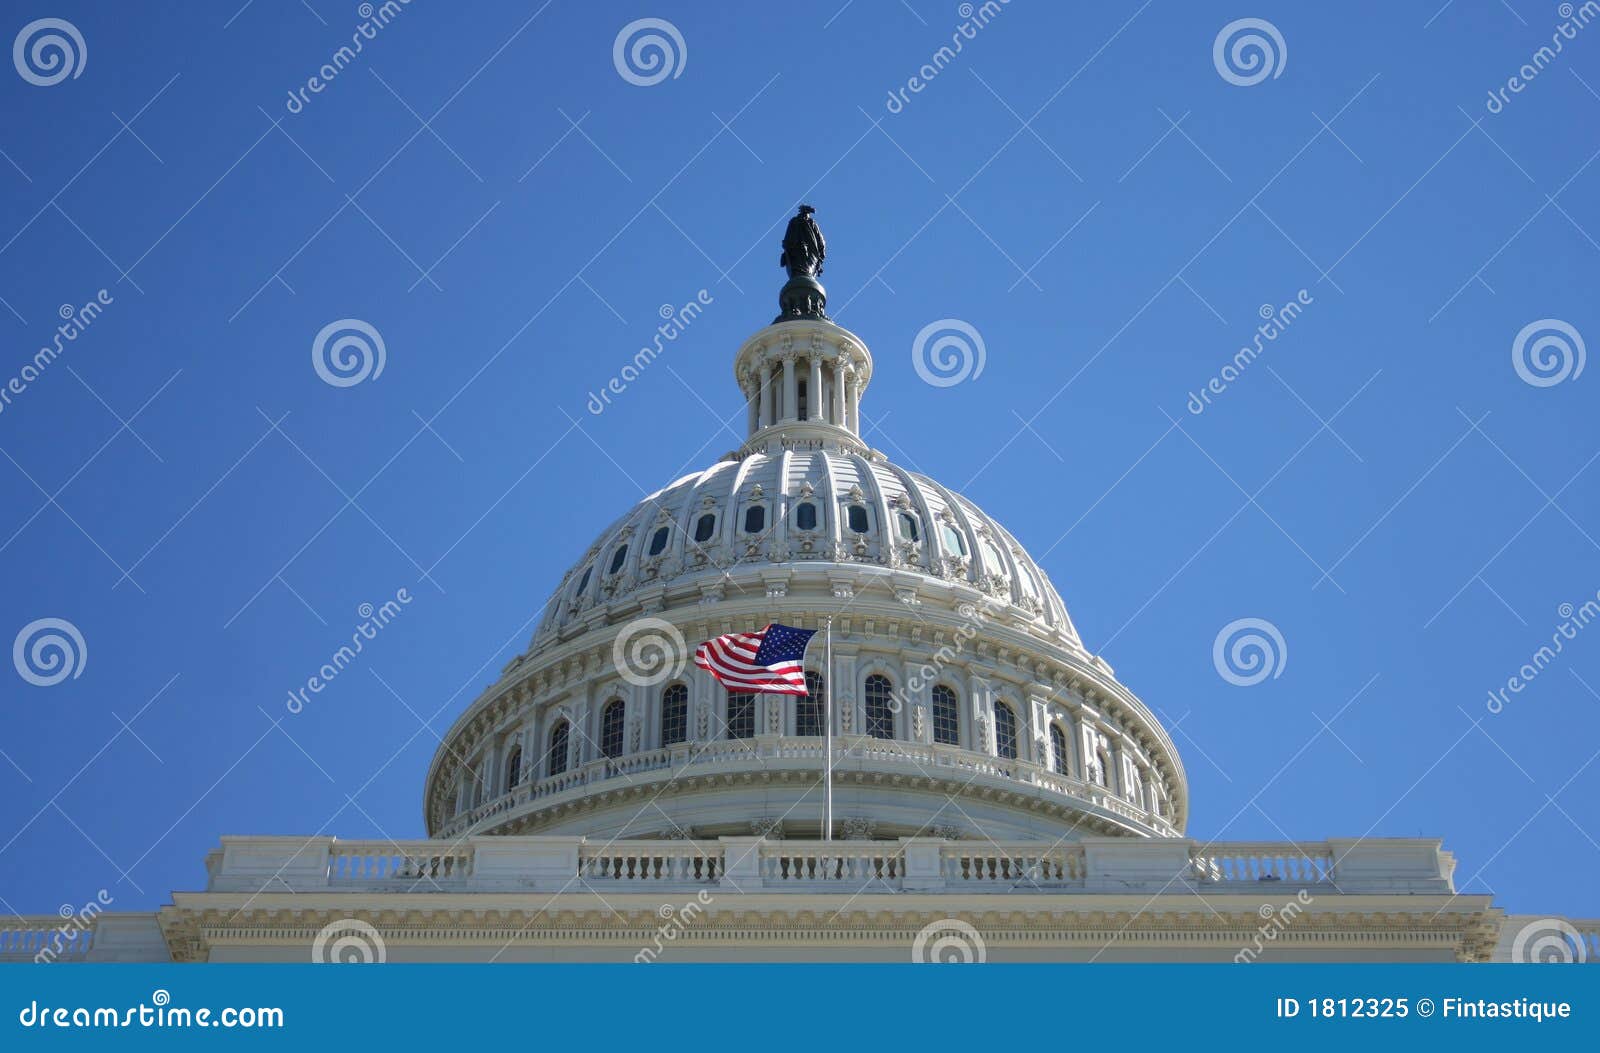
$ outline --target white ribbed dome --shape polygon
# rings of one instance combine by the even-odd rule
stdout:
[[[535,647],[563,627],[587,624],[586,613],[623,600],[640,589],[665,587],[693,589],[696,583],[728,581],[728,572],[766,564],[830,563],[897,571],[894,588],[907,588],[906,572],[930,578],[929,585],[964,582],[1014,609],[1014,615],[1058,636],[1069,647],[1082,648],[1064,605],[1044,573],[1006,530],[976,506],[930,478],[900,468],[875,451],[856,452],[835,447],[748,454],[685,477],[650,495],[608,528],[563,579],[534,638]]]

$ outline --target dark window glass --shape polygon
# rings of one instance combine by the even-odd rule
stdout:
[[[797,505],[796,514],[796,527],[801,530],[815,530],[817,525],[817,512],[815,504],[808,502]]]
[[[802,379],[797,382],[798,408],[798,419],[803,421],[810,418],[808,392],[808,382]]]
[[[582,595],[589,581],[593,569],[592,566],[585,569],[580,579],[574,594],[575,598]]]
[[[1096,748],[1096,758],[1098,762],[1098,768],[1095,781],[1103,787],[1109,787],[1111,775],[1111,758],[1104,748]]]
[[[670,533],[670,527],[662,526],[654,532],[648,548],[648,555],[653,556],[658,555],[666,548]]]
[[[548,777],[565,773],[568,763],[569,726],[566,721],[562,721],[550,732],[546,768]]]
[[[754,694],[741,694],[728,695],[727,739],[745,739],[753,737],[755,729],[756,698]]]
[[[905,541],[915,542],[919,541],[919,535],[917,523],[914,517],[905,513],[899,513],[898,518],[900,535]]]
[[[797,700],[795,732],[796,736],[822,736],[826,733],[825,718],[825,686],[819,674],[807,671],[805,678],[808,694]]]
[[[892,739],[894,734],[894,719],[891,707],[892,685],[885,676],[874,674],[866,678],[864,686],[865,716],[865,728],[869,736],[882,739]]]
[[[661,741],[664,746],[684,742],[687,736],[688,690],[684,684],[672,684],[664,690],[662,698],[661,725]]]
[[[744,520],[744,533],[760,533],[765,528],[765,507],[761,505],[754,505],[746,509]]]
[[[621,698],[608,703],[602,713],[600,744],[602,754],[607,757],[617,757],[623,754],[625,723],[625,705]]]
[[[695,529],[694,540],[698,543],[703,543],[709,541],[714,533],[715,523],[715,515],[711,513],[703,514],[698,520]]]
[[[616,574],[621,568],[626,558],[628,547],[624,545],[618,548],[614,554],[608,569],[608,574]]]
[[[508,758],[505,785],[505,792],[509,792],[520,782],[522,759],[522,751],[520,746],[513,749]]]
[[[1053,764],[1055,771],[1061,774],[1069,774],[1069,762],[1068,742],[1065,734],[1059,724],[1051,723],[1050,728],[1050,738]]]
[[[950,745],[959,745],[959,711],[956,693],[949,687],[941,684],[933,687],[932,694],[933,734],[935,743]]]
[[[1018,755],[1017,727],[1015,715],[1009,706],[1003,703],[996,703],[994,712],[995,720],[996,755],[1005,759],[1016,759]]]
[[[869,530],[867,513],[865,507],[860,505],[853,505],[848,508],[847,520],[849,528],[853,533],[865,533]]]

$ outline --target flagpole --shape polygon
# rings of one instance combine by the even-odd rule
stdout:
[[[832,778],[833,756],[833,719],[832,715],[833,673],[831,644],[832,628],[832,615],[826,618],[825,647],[825,669],[823,679],[825,703],[825,774],[823,828],[823,841],[831,841],[833,828]]]

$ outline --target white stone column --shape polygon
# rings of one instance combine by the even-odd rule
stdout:
[[[796,420],[798,415],[797,410],[798,393],[797,388],[797,377],[794,354],[790,353],[783,356],[783,379],[781,420]]]
[[[807,403],[807,415],[809,419],[815,420],[824,418],[825,414],[822,409],[823,403],[821,356],[813,353],[809,358],[809,369]]]
[[[832,422],[840,427],[846,427],[845,390],[846,385],[843,358],[835,358],[833,366],[833,388],[832,393],[833,405]]]
[[[747,403],[747,432],[752,435],[760,426],[759,420],[760,414],[760,397],[752,382],[751,388],[746,391]]]
[[[762,363],[760,370],[759,419],[761,427],[767,427],[774,423],[773,386],[773,367],[770,361]]]
[[[847,399],[847,412],[848,416],[847,427],[853,432],[859,435],[861,431],[859,415],[859,404],[861,389],[860,379],[852,375],[849,380]]]
[[[969,741],[973,750],[980,753],[993,755],[995,750],[992,732],[993,715],[991,705],[991,689],[987,682],[976,676],[970,676],[968,684],[968,705]]]

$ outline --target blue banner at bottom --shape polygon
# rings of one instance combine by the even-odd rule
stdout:
[[[920,1040],[940,1049],[1007,1046],[1145,1048],[1158,1041],[1217,1048],[1315,1048],[1352,1043],[1447,1043],[1459,1049],[1533,1041],[1571,1043],[1600,1035],[1600,969],[1554,965],[1024,965],[681,965],[391,965],[303,965],[73,965],[0,967],[0,1049],[92,1043],[96,1048],[141,1048],[188,1043],[282,1049],[349,1038],[368,1048],[418,1048],[418,1043],[465,1045],[503,1040],[540,1047],[636,1040],[702,1050],[761,1044],[909,1049]]]

